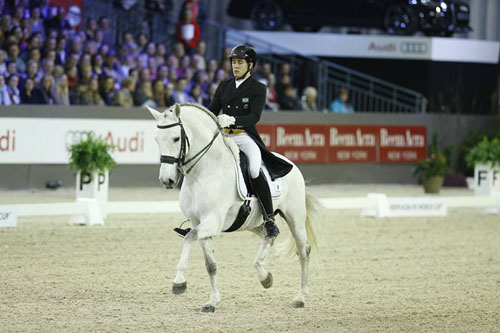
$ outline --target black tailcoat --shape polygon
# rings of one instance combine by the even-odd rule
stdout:
[[[244,129],[247,133],[256,143],[260,149],[263,161],[270,173],[273,179],[285,176],[292,168],[291,164],[277,157],[266,149],[265,145],[257,132],[256,125],[262,114],[266,99],[266,86],[250,76],[237,88],[236,87],[234,78],[222,81],[217,88],[213,99],[208,109],[217,116],[220,112],[235,117],[235,124],[229,127],[233,129]]]

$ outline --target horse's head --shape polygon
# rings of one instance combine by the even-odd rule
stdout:
[[[166,188],[172,188],[180,181],[180,169],[184,158],[187,153],[188,143],[181,121],[179,117],[180,113],[180,108],[179,104],[175,104],[174,106],[164,112],[160,112],[148,106],[146,107],[157,121],[157,131],[155,139],[159,146],[161,157],[161,165],[159,175],[159,179]]]

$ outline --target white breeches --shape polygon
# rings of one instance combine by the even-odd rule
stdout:
[[[241,151],[243,151],[247,157],[249,162],[249,169],[252,180],[253,179],[257,178],[259,175],[262,162],[261,152],[258,146],[250,136],[246,133],[242,133],[237,135],[229,135],[230,138],[233,139]]]

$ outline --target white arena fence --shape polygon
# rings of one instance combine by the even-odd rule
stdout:
[[[371,193],[365,197],[341,197],[321,198],[320,201],[327,210],[361,210],[362,216],[371,217],[440,216],[445,216],[448,209],[463,208],[470,208],[483,209],[483,213],[500,213],[500,195],[480,196],[462,196],[440,197],[427,196],[423,197],[388,197],[384,194]],[[53,203],[20,204],[0,206],[0,226],[17,226],[17,217],[36,216],[45,216],[68,215],[81,218],[72,219],[74,223],[91,225],[103,224],[104,218],[107,214],[172,213],[181,213],[178,201],[110,201],[99,204],[96,199],[85,199],[79,198],[76,202]],[[9,224],[7,217],[11,218]]]

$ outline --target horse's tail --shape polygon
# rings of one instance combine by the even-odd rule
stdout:
[[[318,242],[318,238],[317,233],[315,227],[321,218],[323,206],[317,197],[306,191],[306,195],[305,199],[306,203],[306,214],[305,227],[306,231],[307,239],[312,248],[313,251],[317,251]],[[280,252],[290,257],[297,255],[297,247],[295,239],[291,233],[285,243],[281,247],[279,251]]]

